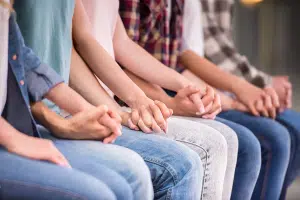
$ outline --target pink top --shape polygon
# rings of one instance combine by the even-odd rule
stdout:
[[[113,43],[113,38],[116,24],[118,15],[119,4],[119,0],[82,0],[84,6],[89,17],[93,29],[93,33],[95,37],[98,41],[113,58],[115,58],[114,54]]]

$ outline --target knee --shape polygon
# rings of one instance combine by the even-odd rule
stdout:
[[[126,163],[123,167],[127,177],[127,181],[130,182],[132,187],[135,192],[134,196],[138,196],[142,195],[146,198],[144,199],[149,199],[153,198],[153,187],[151,179],[151,175],[148,167],[144,161],[141,156],[136,153],[135,152],[128,149],[124,149],[124,150],[129,152],[125,153],[126,154],[128,159]]]
[[[275,121],[268,120],[265,124],[265,129],[267,129],[262,131],[268,131],[268,134],[259,138],[265,146],[266,149],[271,151],[279,156],[281,155],[284,156],[289,157],[291,145],[291,138],[288,130],[283,126],[277,122]]]
[[[170,156],[169,162],[167,162],[163,165],[166,170],[163,170],[168,172],[168,176],[172,179],[170,182],[175,185],[180,182],[183,181],[190,184],[195,186],[196,184],[200,189],[201,179],[202,181],[204,175],[204,171],[200,157],[196,152],[187,147],[182,144],[178,143],[178,145],[174,146],[172,152]]]

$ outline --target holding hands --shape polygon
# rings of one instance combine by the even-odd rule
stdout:
[[[167,119],[173,114],[173,110],[169,109],[165,104],[159,101],[154,101],[145,96],[144,96],[142,97],[141,97],[130,106],[131,108],[131,113],[128,113],[124,112],[121,114],[122,118],[122,124],[129,127],[130,128],[136,130],[141,130],[146,133],[157,132],[157,133],[162,131],[167,132]]]
[[[170,99],[169,102],[169,106],[170,104],[172,109],[173,107],[175,115],[187,116],[202,117],[208,119],[214,119],[217,114],[221,112],[221,104],[220,95],[216,94],[213,88],[209,86],[206,86],[205,91],[202,91],[198,88],[192,86],[188,86],[178,91],[176,96],[175,97]]]

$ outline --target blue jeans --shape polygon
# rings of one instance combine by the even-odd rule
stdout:
[[[203,176],[203,170],[201,161],[197,153],[196,153],[187,147],[181,144],[161,136],[141,133],[137,131],[133,131],[123,127],[123,135],[116,140],[115,144],[128,148],[136,152],[144,159],[150,170],[154,191],[155,200],[180,200],[184,199],[195,200],[199,200],[201,195],[202,182]]]
[[[294,181],[299,174],[300,172],[300,153],[299,155],[300,149],[300,113],[292,110],[287,110],[282,113],[281,113],[277,116],[276,121],[286,127],[289,132],[291,139],[291,145],[290,160],[284,184],[282,191],[281,198],[279,198],[283,200],[285,199],[288,186]]]
[[[256,117],[249,114],[233,110],[233,111],[222,112],[219,116],[226,119],[242,125],[250,129],[259,140],[262,150],[262,164],[259,177],[252,197],[253,200],[263,199],[266,200],[278,200],[280,196],[289,162],[290,158],[290,135],[287,129],[279,123],[271,119],[262,117]]]
[[[236,132],[238,138],[239,144],[237,162],[234,181],[232,191],[231,200],[250,200],[254,190],[256,182],[258,178],[261,165],[261,150],[260,145],[257,139],[250,130],[245,127],[230,121],[221,118],[217,118],[216,120],[228,126]]]

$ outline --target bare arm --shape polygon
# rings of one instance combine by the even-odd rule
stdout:
[[[239,84],[240,83],[242,83],[247,82],[231,74],[224,71],[223,71],[215,65],[209,61],[207,59],[203,58],[192,51],[190,50],[186,50],[188,51],[183,52],[179,59],[180,63],[184,65],[184,66],[203,80],[214,87],[219,89],[235,93],[235,86]]]
[[[117,61],[124,67],[136,75],[142,78],[151,83],[156,84],[162,87],[173,91],[177,91],[189,85],[191,85],[190,81],[185,78],[175,71],[165,66],[142,48],[137,44],[130,39],[127,34],[124,26],[122,21],[120,17],[118,17],[113,43],[114,45],[114,49]]]
[[[81,1],[80,0],[76,0],[76,4],[73,19],[73,36],[75,47],[80,55],[91,69],[117,96],[129,105],[133,105],[138,98],[145,95],[142,90],[135,85],[126,75],[120,67],[114,60],[97,41],[92,35],[91,26]],[[126,88],[126,90],[123,89]]]
[[[61,83],[50,90],[45,96],[45,97],[53,102],[62,109],[63,109],[70,113],[71,114],[75,114],[81,111],[91,109],[92,105],[90,104],[77,93],[72,89],[65,84]]]

